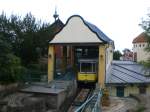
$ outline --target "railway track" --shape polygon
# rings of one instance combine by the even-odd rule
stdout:
[[[72,103],[70,107],[67,112],[73,112],[87,100],[87,98],[88,98],[92,95],[93,91],[93,89],[89,89],[85,88],[87,89],[83,88],[82,88],[78,94],[75,99]]]

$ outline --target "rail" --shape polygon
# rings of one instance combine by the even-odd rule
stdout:
[[[91,112],[101,112],[100,104],[101,102],[102,90],[100,89],[101,90],[96,90],[93,95],[84,102],[80,107],[75,110],[75,112],[82,112],[80,111],[84,112],[89,112],[89,110],[87,111],[85,110],[88,108],[90,108],[90,111]]]

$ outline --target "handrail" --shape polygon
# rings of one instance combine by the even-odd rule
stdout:
[[[82,107],[84,108],[81,109],[81,112],[84,112],[85,106],[86,108],[86,105]],[[87,99],[87,100],[92,96],[89,95]],[[93,94],[93,91],[92,92]]]
[[[102,96],[102,92],[101,91],[98,93],[98,97],[93,109],[92,112],[98,112],[96,111],[97,107],[101,106],[100,105],[100,100],[101,102],[100,97]]]
[[[95,110],[97,105],[98,105],[100,101],[100,97],[102,96],[101,91],[100,89],[100,92],[96,93],[95,92],[93,96],[92,96],[83,103],[80,107],[75,110],[75,112],[78,112],[88,104],[94,97],[98,95],[98,98],[96,102],[92,111],[92,112],[96,112],[93,110]]]
[[[93,97],[97,95],[95,94],[87,100],[76,110],[75,111],[75,112],[79,112],[88,102],[90,102]]]

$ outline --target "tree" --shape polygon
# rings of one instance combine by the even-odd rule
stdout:
[[[120,58],[122,55],[120,51],[118,50],[116,51],[114,51],[113,55],[113,59],[116,60],[120,60]]]
[[[40,57],[47,55],[48,49],[47,51],[48,45],[48,43],[51,39],[53,32],[52,27],[51,29],[50,24],[39,21],[30,13],[26,14],[25,17],[21,17],[16,15],[12,15],[9,17],[8,18],[4,12],[1,14],[0,15],[0,83],[3,82],[7,82],[7,80],[14,81],[18,78],[15,77],[20,76],[18,75],[22,73],[25,68],[30,69],[31,65],[38,65],[38,71],[39,69],[39,65],[38,60],[39,62]]]
[[[146,37],[148,41],[148,44],[145,50],[148,52],[150,52],[150,13],[148,13],[147,16],[148,17],[141,21],[143,22],[139,25],[144,29],[144,30],[147,36]],[[149,61],[143,62],[146,68],[147,66],[149,69],[150,65],[150,56],[148,60]]]
[[[24,69],[21,65],[20,58],[14,55],[11,50],[12,50],[12,46],[10,45],[2,34],[0,34],[0,53],[1,51],[0,56],[0,84],[6,84],[18,81],[19,80],[21,75],[24,71],[22,70]]]
[[[21,18],[20,16],[15,15],[11,15],[11,16],[7,18],[5,14],[3,12],[0,16],[0,34],[3,34],[3,36],[12,47],[12,50],[15,56],[20,57],[22,63],[26,66],[30,64],[31,63],[37,63],[40,56],[41,56],[47,55],[48,41],[49,43],[51,33],[52,31],[50,27],[50,24],[46,23],[41,23],[41,21],[37,21],[35,17],[30,13],[26,14],[26,16]]]

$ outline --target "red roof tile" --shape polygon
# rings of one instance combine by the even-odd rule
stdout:
[[[132,43],[138,43],[147,42],[147,38],[146,40],[147,36],[146,33],[142,32],[144,33],[142,33],[135,38],[134,38]]]

